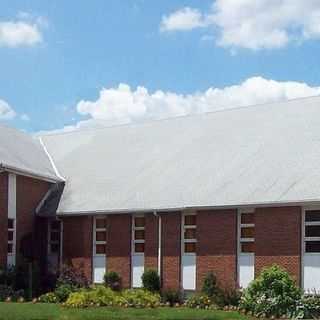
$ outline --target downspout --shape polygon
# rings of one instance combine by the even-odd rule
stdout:
[[[161,215],[160,215],[155,211],[154,210],[154,214],[157,218],[158,216],[158,273],[160,280],[160,284],[161,282],[161,253],[162,255],[161,248],[161,244],[162,240],[161,236],[162,228],[161,219]]]
[[[60,249],[59,254],[59,269],[60,273],[62,272],[63,264],[63,220],[59,218],[56,219],[59,221],[60,221],[60,246],[59,251]]]

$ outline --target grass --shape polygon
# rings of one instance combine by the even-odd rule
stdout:
[[[236,312],[213,311],[205,310],[200,310],[184,308],[169,308],[147,309],[131,309],[102,307],[98,308],[80,309],[72,309],[64,308],[58,305],[51,304],[14,303],[0,303],[0,320],[107,320],[191,320],[243,320],[250,319]]]

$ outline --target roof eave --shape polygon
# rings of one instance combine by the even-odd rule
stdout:
[[[33,178],[49,182],[52,183],[63,182],[66,180],[61,179],[61,178],[48,175],[41,174],[41,173],[30,170],[27,170],[8,165],[7,165],[4,163],[0,163],[0,172],[3,171],[5,171],[15,173],[19,175],[27,176]]]
[[[320,198],[318,199],[299,200],[289,201],[277,201],[254,203],[244,203],[237,205],[227,205],[205,206],[189,206],[181,207],[159,208],[134,208],[130,209],[126,208],[122,209],[107,210],[68,211],[57,211],[57,216],[79,216],[88,215],[111,214],[121,214],[141,212],[141,213],[152,212],[170,212],[183,211],[206,210],[213,210],[234,209],[253,208],[274,207],[297,206],[320,206]]]

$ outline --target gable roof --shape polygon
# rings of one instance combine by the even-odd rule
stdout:
[[[41,144],[38,138],[34,138],[28,134],[18,130],[0,124],[0,169],[9,170],[37,177],[37,178],[55,181],[62,180],[57,176],[49,158]]]
[[[66,185],[58,209],[58,213],[73,214],[92,212],[110,212],[232,206],[320,201],[320,97],[313,97],[285,102],[240,108],[137,124],[43,136],[43,141],[59,170],[66,179]]]

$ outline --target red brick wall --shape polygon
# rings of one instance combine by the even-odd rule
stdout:
[[[8,177],[7,173],[0,173],[0,232],[1,236],[0,255],[0,267],[2,267],[6,266],[7,260],[7,221],[8,215],[7,211],[8,207]]]
[[[162,270],[161,274],[163,288],[180,289],[180,284],[181,246],[181,212],[171,212],[169,213],[161,215],[162,223],[162,236],[161,234],[162,242]]]
[[[131,221],[132,217],[128,214],[113,214],[107,216],[107,271],[115,271],[121,276],[122,282],[122,286],[125,288],[131,287]]]
[[[35,228],[35,209],[46,194],[50,187],[50,183],[43,181],[34,179],[29,177],[21,176],[17,176],[16,181],[16,194],[17,216],[16,224],[17,254],[17,264],[19,263],[19,259],[21,259],[20,250],[20,244],[21,240],[24,236],[34,232]]]
[[[145,269],[152,269],[157,270],[158,268],[158,217],[153,214],[154,213],[150,213],[145,215]]]
[[[261,269],[272,264],[277,264],[285,268],[300,284],[300,275],[301,269],[300,265],[301,261],[301,207],[279,207],[277,208],[258,208],[255,212],[255,272],[257,276],[260,273]]]
[[[63,263],[68,264],[72,266],[83,270],[88,280],[92,280],[92,243],[93,217],[89,216],[77,216],[73,217],[67,217],[63,218]]]
[[[224,287],[235,287],[236,283],[237,265],[236,255],[237,255],[237,210],[209,210],[207,211],[198,211],[197,216],[197,290],[201,290],[204,278],[207,273],[211,271],[215,274],[220,285]]]

